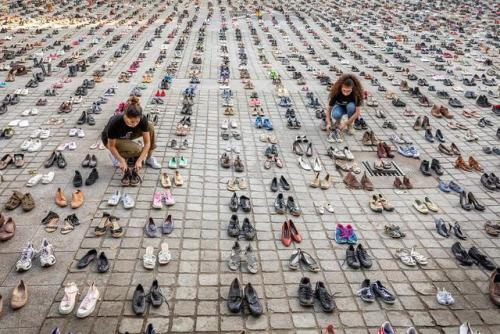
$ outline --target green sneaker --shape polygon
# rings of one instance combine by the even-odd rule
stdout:
[[[185,159],[182,155],[179,159],[179,167],[182,168],[186,168],[188,163],[187,159]]]
[[[168,165],[170,169],[177,169],[178,167],[178,163],[176,157],[172,157],[169,162]]]

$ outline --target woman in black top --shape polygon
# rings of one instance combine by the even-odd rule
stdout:
[[[112,116],[108,122],[102,133],[102,142],[109,150],[112,156],[113,165],[124,171],[127,169],[127,159],[136,158],[135,167],[137,170],[141,169],[144,162],[151,167],[157,169],[162,168],[152,154],[156,147],[155,140],[154,125],[146,120],[148,119],[142,113],[142,108],[137,97],[131,97],[128,101],[127,105],[123,114]],[[142,137],[144,144],[143,146],[133,140]]]
[[[348,74],[343,74],[334,84],[331,89],[329,100],[329,105],[330,109],[326,116],[326,122],[327,130],[337,128],[342,131],[347,128],[349,131],[354,122],[361,114],[361,110],[363,89],[361,83],[354,75]],[[347,122],[342,124],[341,120],[344,115],[348,116]]]

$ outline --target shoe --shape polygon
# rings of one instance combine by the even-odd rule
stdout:
[[[258,272],[258,264],[256,256],[251,246],[251,244],[248,244],[247,249],[246,247],[245,253],[247,269],[250,273],[255,274]]]
[[[77,190],[72,194],[71,207],[71,208],[76,209],[82,206],[84,201],[84,195],[82,191],[81,190]]]
[[[449,238],[450,236],[449,232],[443,219],[441,218],[437,218],[439,219],[435,219],[435,222],[437,233],[446,238]]]
[[[250,198],[244,195],[241,195],[239,199],[239,205],[245,213],[246,212],[250,212],[251,210],[251,205]]]
[[[305,306],[312,306],[314,303],[314,295],[311,283],[309,278],[307,277],[302,277],[299,284],[298,295],[300,305]]]
[[[489,295],[491,300],[496,306],[500,306],[500,269],[497,268],[491,275],[489,281]]]
[[[71,282],[65,287],[64,291],[64,295],[59,305],[59,306],[58,310],[61,315],[65,315],[70,314],[73,310],[76,302],[76,298],[78,294],[78,289],[77,285],[73,282]]]
[[[470,205],[475,209],[479,211],[484,211],[485,209],[484,205],[480,204],[478,200],[477,200],[472,192],[469,192],[468,195],[468,200]]]
[[[101,252],[97,258],[97,271],[100,273],[104,273],[108,271],[109,269],[109,262],[104,252]]]
[[[144,228],[145,235],[151,238],[153,238],[157,236],[158,229],[153,219],[153,218],[149,217],[148,221]]]
[[[316,284],[315,295],[316,297],[319,301],[323,311],[326,312],[332,312],[336,307],[335,301],[334,300],[332,296],[328,291],[324,283],[319,281]]]
[[[153,307],[157,308],[161,306],[163,302],[163,294],[159,285],[158,281],[155,279],[152,283],[149,292],[147,296],[149,297],[149,301]]]
[[[367,172],[364,172],[360,182],[362,189],[369,191],[373,191],[374,190],[374,186],[370,179],[368,177],[366,173]]]
[[[98,290],[95,286],[95,283],[92,283],[89,288],[86,295],[80,305],[77,311],[76,316],[79,318],[84,318],[90,315],[95,309],[95,307],[100,295]]]
[[[362,266],[361,265],[356,255],[356,252],[353,245],[351,243],[346,250],[346,262],[349,267],[354,269],[358,269]]]
[[[281,193],[279,193],[276,198],[274,203],[275,211],[279,214],[284,214],[286,210],[287,207],[285,202],[284,199],[284,195]]]
[[[89,186],[95,183],[99,176],[96,168],[93,168],[87,179],[85,181],[85,185],[88,186]]]
[[[289,191],[290,190],[290,186],[288,182],[285,178],[284,176],[281,176],[279,181],[281,186],[285,191]]]
[[[378,334],[396,334],[395,330],[393,328],[389,322],[384,322],[379,329]]]
[[[486,255],[482,254],[476,246],[472,246],[469,250],[468,253],[471,258],[479,265],[479,264],[488,270],[493,270],[497,267],[496,266],[491,259],[486,256]]]
[[[395,301],[395,297],[388,289],[384,287],[380,281],[376,281],[376,282],[371,284],[371,288],[374,293],[376,296],[381,298],[385,303],[389,304],[393,304]]]
[[[22,308],[27,303],[28,299],[28,292],[27,287],[24,282],[23,280],[20,280],[16,287],[14,288],[12,293],[10,305],[13,310],[16,310]]]
[[[132,301],[132,308],[135,314],[137,315],[141,315],[145,313],[147,304],[146,303],[146,298],[143,286],[140,284],[138,284],[133,294]]]
[[[289,247],[292,241],[292,237],[289,224],[288,221],[285,221],[282,225],[281,236],[281,240],[284,246]]]
[[[228,265],[229,269],[235,271],[239,269],[241,264],[241,249],[239,244],[238,241],[235,241],[232,248],[228,261]]]
[[[95,249],[90,249],[77,263],[77,268],[79,269],[83,269],[89,265],[97,256],[97,250]]]
[[[428,160],[423,160],[420,166],[420,171],[421,171],[423,175],[427,176],[431,176],[432,175],[430,171],[430,164]]]
[[[246,303],[249,309],[252,316],[256,317],[260,316],[263,312],[263,308],[261,303],[255,290],[251,284],[252,283],[247,283],[247,284],[244,289],[244,295]]]
[[[438,175],[443,175],[444,173],[443,169],[442,169],[438,160],[437,159],[433,159],[431,160],[430,169],[432,170]]]
[[[230,210],[234,212],[238,211],[239,205],[239,201],[238,197],[236,193],[235,192],[231,198],[229,206],[230,206]]]
[[[379,213],[383,212],[383,207],[381,203],[380,203],[377,195],[373,195],[372,198],[369,203],[370,209],[375,212],[379,212]]]
[[[372,261],[366,249],[361,244],[357,244],[359,245],[356,248],[356,256],[359,261],[359,262],[362,267],[367,269],[372,267]]]
[[[302,212],[292,196],[289,196],[287,200],[286,207],[293,216],[300,216]]]
[[[347,187],[351,189],[361,189],[362,187],[362,186],[358,180],[356,178],[351,172],[348,172],[344,178],[343,180]]]
[[[42,245],[41,245],[39,254],[40,264],[43,267],[49,267],[55,264],[56,260],[53,246],[44,238],[42,241]]]
[[[83,180],[81,175],[79,171],[75,171],[75,174],[73,178],[73,186],[77,188],[82,186]]]
[[[443,288],[442,290],[438,290],[437,295],[436,293],[436,298],[439,304],[444,305],[451,305],[454,303],[454,299],[450,292],[447,291]]]
[[[374,302],[376,297],[371,287],[371,284],[369,279],[365,279],[362,283],[360,288],[357,293],[357,294],[363,301],[368,302]]]
[[[19,259],[16,263],[16,271],[20,272],[24,271],[28,271],[32,266],[32,261],[37,254],[37,252],[34,248],[32,243],[30,242],[29,241],[27,247],[24,248]]]
[[[243,298],[242,292],[240,286],[239,280],[236,277],[232,282],[229,291],[227,301],[228,309],[233,313],[238,313],[242,310]]]
[[[145,160],[145,164],[149,166],[154,169],[161,169],[162,167],[162,165],[158,162],[156,158],[152,156],[150,156]]]
[[[457,242],[452,245],[451,249],[453,254],[460,263],[462,265],[467,266],[471,266],[475,262],[459,242]]]
[[[252,240],[254,239],[256,235],[256,231],[254,226],[253,226],[250,221],[247,217],[245,218],[244,219],[242,225],[242,230],[241,228],[242,233],[246,240]],[[297,234],[300,238],[300,234],[299,236],[297,231]],[[293,239],[296,241],[298,240]],[[293,233],[292,236],[293,238]]]

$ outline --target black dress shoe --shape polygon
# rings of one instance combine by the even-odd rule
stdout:
[[[277,177],[275,177],[272,179],[271,186],[271,191],[274,192],[278,191],[278,182]]]
[[[443,175],[444,173],[443,169],[442,169],[438,160],[436,159],[432,159],[430,168],[438,175]]]
[[[372,264],[372,261],[366,249],[362,244],[358,244],[357,248],[356,249],[356,256],[360,263],[363,268],[371,268]]]
[[[279,193],[275,200],[274,206],[277,213],[282,214],[284,214],[286,210],[286,203],[285,205],[284,197],[282,193]]]
[[[146,309],[146,299],[144,289],[142,285],[138,284],[133,294],[132,305],[133,310],[136,315],[141,315],[145,313]]]
[[[435,220],[435,224],[437,232],[442,236],[446,238],[448,238],[450,237],[449,232],[447,228],[445,223],[442,218],[440,218]]]
[[[255,238],[256,232],[255,227],[253,226],[248,218],[244,218],[242,225],[242,231],[244,236],[246,240],[252,240]]]
[[[239,281],[236,277],[232,282],[230,287],[227,301],[228,309],[233,313],[237,313],[241,311],[242,307],[243,298],[242,293]]]
[[[64,169],[67,165],[67,164],[66,160],[61,152],[60,151],[57,155],[57,166],[62,169],[63,167]]]
[[[238,216],[234,214],[233,214],[230,219],[227,231],[228,231],[228,235],[232,237],[238,237],[240,233],[240,229]]]
[[[230,201],[230,210],[234,212],[238,211],[239,206],[239,202],[238,197],[235,192]]]
[[[53,164],[56,162],[58,155],[54,150],[51,155],[46,161],[44,164],[45,169],[46,168],[49,168],[53,166]]]
[[[356,255],[356,253],[353,245],[351,243],[346,250],[346,262],[349,267],[354,269],[358,269],[362,266],[361,265]]]
[[[160,288],[157,280],[155,279],[152,284],[148,294],[150,303],[154,307],[159,307],[162,305],[163,301],[163,295]]]
[[[423,160],[420,166],[420,171],[421,171],[423,175],[427,176],[431,176],[430,168],[430,164],[428,160]]]
[[[434,142],[434,137],[430,129],[426,129],[428,130],[425,130],[425,134],[424,136],[426,140],[432,143]]]
[[[316,284],[315,294],[317,299],[318,299],[322,308],[324,312],[331,312],[335,309],[336,305],[334,300],[332,296],[328,291],[324,283],[320,281],[319,280]]]
[[[314,303],[314,294],[312,286],[309,278],[307,277],[302,277],[301,282],[300,280],[299,287],[298,296],[300,305],[305,306],[312,306]]]
[[[468,253],[469,255],[476,263],[481,265],[488,270],[493,270],[497,267],[496,266],[486,255],[482,254],[476,246],[472,246],[469,250]]]
[[[485,209],[485,207],[481,204],[479,202],[475,197],[473,193],[471,192],[469,192],[468,195],[469,204],[475,208],[476,210],[480,211],[484,211]]]
[[[99,255],[98,259],[97,257],[97,269],[99,273],[104,273],[108,271],[109,269],[109,262],[104,252],[101,252]]]
[[[75,171],[75,174],[73,180],[73,186],[76,187],[81,187],[83,182],[82,177],[79,171]]]
[[[256,317],[260,316],[263,312],[263,308],[261,303],[255,290],[251,284],[252,283],[248,283],[245,287],[244,292],[245,299],[250,311],[251,315]]]
[[[87,179],[85,181],[85,185],[88,186],[89,186],[95,183],[99,176],[96,168],[93,168]]]
[[[290,190],[290,186],[288,182],[284,177],[285,176],[281,176],[280,179],[280,183],[283,189],[287,191]]]
[[[79,125],[82,125],[86,123],[87,119],[87,115],[86,111],[83,111],[81,115],[77,121],[78,126]]]
[[[467,197],[467,193],[464,191],[463,190],[460,194],[460,205],[461,205],[463,209],[468,211],[472,210],[472,206],[469,202]]]
[[[464,240],[466,239],[466,237],[463,232],[458,222],[455,222],[455,223],[452,228],[450,224],[450,230],[453,230],[454,233],[457,238]]]
[[[82,269],[89,265],[97,256],[97,250],[95,249],[91,249],[78,261],[77,266],[78,269]]]
[[[239,199],[239,204],[244,212],[250,212],[251,210],[251,205],[250,198],[244,195],[241,195]]]
[[[471,257],[459,242],[454,243],[451,248],[453,254],[460,263],[461,265],[470,266],[474,263],[473,259]]]

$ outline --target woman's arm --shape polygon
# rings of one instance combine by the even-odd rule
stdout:
[[[143,137],[144,145],[141,153],[138,159],[137,158],[136,166],[139,170],[142,166],[143,161],[146,159],[146,158],[149,152],[151,144],[150,135],[150,133],[148,132],[143,132]]]
[[[116,139],[109,139],[108,137],[108,148],[111,153],[118,161],[120,165],[120,169],[124,172],[127,168],[127,163],[125,159],[120,155],[116,147]]]

